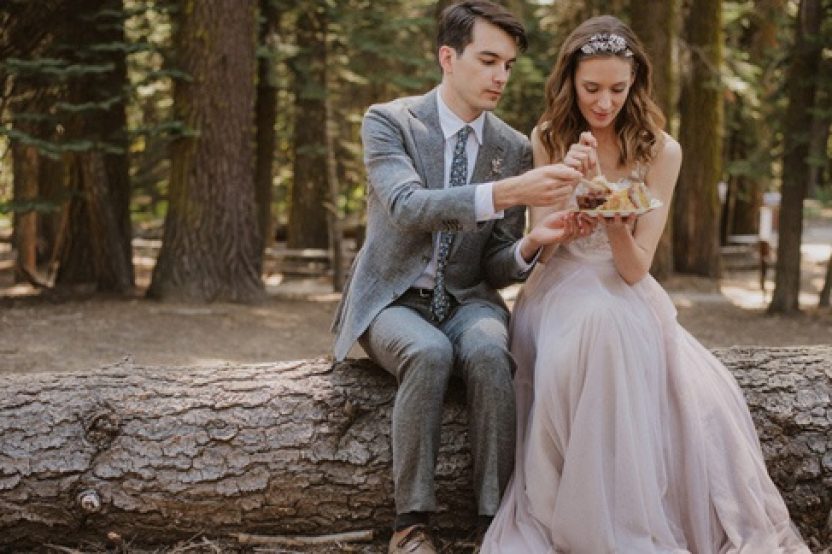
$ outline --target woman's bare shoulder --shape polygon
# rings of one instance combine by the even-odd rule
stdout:
[[[669,134],[663,131],[659,150],[656,161],[659,161],[663,159],[668,159],[671,161],[676,161],[680,162],[682,157],[682,151],[681,146],[678,141]]]

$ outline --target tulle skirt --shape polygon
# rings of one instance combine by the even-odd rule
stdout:
[[[756,432],[742,394],[731,374],[716,358],[677,323],[675,309],[664,289],[649,275],[633,286],[622,281],[610,259],[588,260],[561,249],[546,265],[538,265],[517,301],[511,326],[511,348],[518,367],[515,379],[518,415],[516,470],[483,546],[483,552],[504,554],[585,553],[734,553],[763,554],[809,552],[792,525],[784,502],[767,473]]]

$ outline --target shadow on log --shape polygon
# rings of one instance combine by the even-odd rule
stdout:
[[[321,359],[264,365],[166,369],[137,367],[126,363],[86,373],[7,375],[0,377],[0,547],[14,551],[46,543],[103,542],[110,531],[138,544],[169,543],[201,533],[218,538],[239,532],[269,534],[324,534],[371,528],[385,534],[393,517],[389,423],[395,384],[390,376],[364,359],[335,364]],[[816,549],[829,544],[832,499],[832,347],[734,348],[714,352],[732,371],[747,395],[771,474],[785,496],[795,522]],[[439,523],[449,532],[465,532],[475,520],[461,383],[455,383],[447,403],[438,471]]]

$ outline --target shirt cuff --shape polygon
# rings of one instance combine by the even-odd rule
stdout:
[[[475,190],[475,210],[476,220],[479,222],[497,219],[502,219],[505,211],[495,212],[493,201],[493,188],[494,182],[488,182],[477,186]]]
[[[521,274],[524,274],[530,270],[537,262],[542,252],[543,248],[538,248],[531,262],[526,262],[521,253],[521,249],[520,247],[525,237],[515,244],[514,256],[517,264],[521,271]]]

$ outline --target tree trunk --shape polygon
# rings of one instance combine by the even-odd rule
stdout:
[[[202,0],[188,3],[181,13],[181,23],[177,34],[179,62],[191,79],[176,82],[174,101],[176,115],[193,133],[179,139],[172,146],[169,206],[165,222],[163,242],[148,293],[153,298],[204,302],[216,300],[250,301],[262,298],[263,286],[260,276],[262,253],[255,207],[254,164],[254,125],[257,23],[256,16],[257,0]]]
[[[832,125],[832,91],[829,83],[832,83],[832,60],[827,58],[820,61],[819,68],[816,97],[812,120],[811,134],[809,144],[809,163],[806,195],[811,198],[816,196],[819,189],[825,188],[824,175],[824,170],[828,159],[827,148],[830,135],[830,125]],[[819,86],[822,82],[826,86]],[[832,41],[828,41],[831,46]]]
[[[327,224],[329,235],[330,257],[333,275],[333,290],[338,293],[343,291],[345,279],[344,269],[344,248],[343,215],[340,205],[341,195],[336,148],[337,133],[338,129],[334,111],[332,93],[333,89],[327,81],[327,92],[325,101],[326,113],[325,131],[327,180],[329,188],[329,200],[327,204]]]
[[[639,9],[631,10],[631,22],[633,29],[644,45],[653,64],[653,88],[655,98],[667,118],[666,130],[670,130],[670,123],[674,114],[675,84],[674,67],[677,12],[676,0],[648,0],[641,3]],[[673,215],[671,206],[671,212],[655,253],[650,272],[659,282],[667,279],[673,273]]]
[[[326,145],[323,139],[326,135],[326,38],[327,16],[325,3],[311,3],[302,7],[298,17],[297,38],[299,53],[290,64],[295,77],[295,109],[293,178],[288,235],[288,247],[293,248],[328,248],[327,213],[325,206],[329,198],[326,165]]]
[[[37,263],[38,213],[30,207],[24,211],[14,211],[13,226],[14,245],[16,250],[15,271],[15,282],[30,282],[37,273]],[[13,198],[15,203],[21,207],[25,204],[33,202],[38,198],[38,178],[40,157],[35,147],[15,143],[12,147],[13,167]]]
[[[684,154],[675,203],[674,218],[674,266],[677,271],[718,278],[720,271],[719,246],[719,204],[716,185],[722,179],[722,134],[723,112],[719,71],[722,64],[721,0],[692,0],[691,5],[691,16],[686,18],[686,34],[689,51],[689,73],[683,80],[680,99],[680,141]]]
[[[324,359],[267,365],[206,368],[139,368],[126,363],[91,372],[0,376],[0,510],[0,545],[20,548],[43,542],[100,540],[111,530],[134,542],[170,542],[204,532],[216,537],[239,531],[266,534],[321,534],[360,529],[386,530],[393,517],[389,432],[395,385],[393,377],[364,360],[332,364]],[[832,505],[832,490],[826,485],[832,477],[832,417],[832,347],[732,348],[716,351],[743,387],[759,433],[770,473],[786,498],[793,518],[806,538],[830,542],[826,519]],[[454,380],[446,406],[438,471],[439,525],[449,531],[467,530],[475,519],[462,383]]]
[[[65,154],[65,171],[75,188],[70,188],[71,197],[65,210],[68,219],[64,221],[62,231],[68,235],[56,239],[65,250],[55,249],[53,259],[60,260],[55,281],[59,285],[93,284],[97,290],[119,292],[132,291],[134,280],[132,263],[131,228],[129,211],[130,189],[128,175],[125,88],[127,84],[126,61],[124,52],[118,49],[102,51],[100,45],[125,42],[122,19],[113,15],[122,9],[121,0],[84,0],[74,4],[76,9],[66,23],[66,38],[75,50],[76,63],[110,64],[113,70],[102,73],[87,73],[72,81],[69,86],[69,101],[75,105],[100,104],[94,110],[86,109],[67,116],[66,141],[90,141],[96,144],[79,155]],[[105,221],[109,222],[106,226],[113,234],[107,237],[98,237],[91,225]],[[100,157],[101,170],[87,171],[82,168],[89,163],[96,165],[95,157]],[[96,259],[89,257],[102,252],[102,241],[109,243],[105,258]]]
[[[54,250],[58,236],[61,220],[61,214],[60,205],[65,201],[63,197],[65,193],[64,184],[64,168],[61,160],[54,160],[47,157],[41,157],[40,162],[39,187],[39,196],[43,201],[53,204],[54,208],[49,211],[38,213],[39,226],[38,230],[39,238],[38,265],[48,264],[54,258]],[[53,268],[49,267],[47,273],[52,274]]]
[[[800,267],[800,253],[803,225],[803,204],[806,194],[809,171],[808,161],[809,149],[808,131],[812,128],[813,114],[807,107],[814,106],[817,84],[816,79],[821,56],[822,46],[819,35],[823,12],[820,0],[801,0],[795,29],[796,37],[786,81],[786,87],[789,103],[785,116],[782,193],[780,216],[775,285],[771,303],[768,309],[769,313],[790,313],[799,311]]]
[[[267,49],[269,54],[258,58],[258,81],[256,97],[256,150],[255,201],[259,231],[261,242],[259,249],[261,253],[271,243],[272,237],[271,227],[272,223],[271,211],[273,180],[273,167],[275,155],[276,136],[275,127],[277,116],[277,88],[275,70],[276,37],[279,31],[281,14],[275,7],[275,0],[260,0],[260,16],[263,20],[260,28],[259,45]]]
[[[826,273],[823,286],[819,296],[819,307],[830,307],[830,294],[832,291],[832,256],[831,256],[827,263]]]
[[[57,266],[56,285],[93,285],[97,291],[129,292],[133,286],[133,270],[130,252],[124,249],[125,238],[124,229],[115,212],[107,165],[101,152],[91,151],[78,154],[68,154],[64,156],[64,164],[67,177],[67,188],[70,198],[63,212],[53,255]]]

